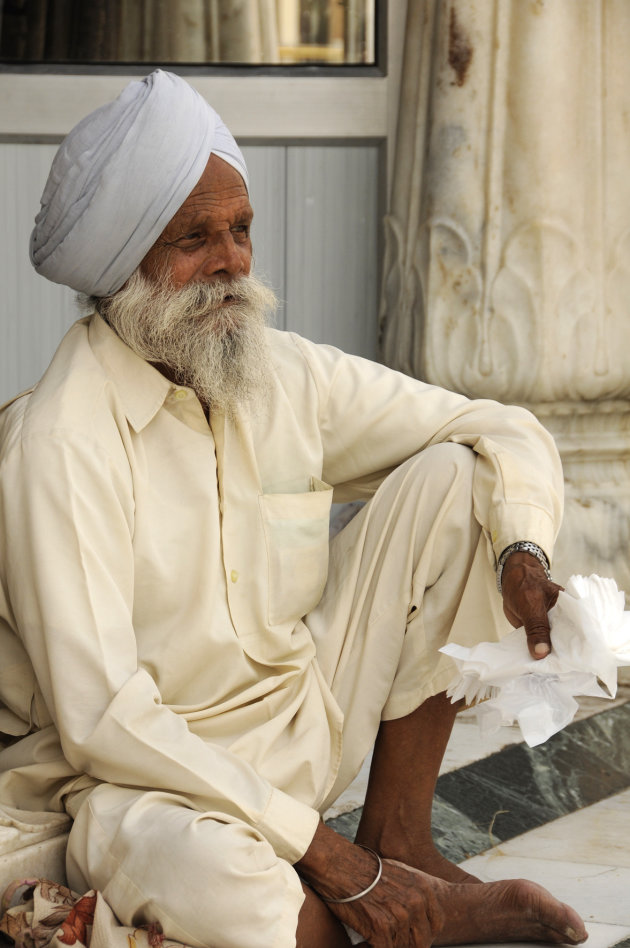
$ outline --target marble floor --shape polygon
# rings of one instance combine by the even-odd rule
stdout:
[[[495,846],[463,863],[469,871],[486,881],[517,877],[530,879],[543,885],[559,899],[571,905],[584,920],[589,934],[589,948],[628,948],[630,941],[630,790],[626,790]]]
[[[630,683],[620,686],[616,701],[583,700],[575,721],[540,747],[530,748],[523,743],[518,728],[503,728],[498,734],[481,739],[473,711],[459,715],[446,753],[436,792],[433,815],[433,836],[442,852],[484,880],[521,877],[541,883],[561,900],[573,906],[586,922],[590,948],[630,948]],[[369,760],[353,784],[327,815],[328,822],[351,839],[359,821],[367,777]]]

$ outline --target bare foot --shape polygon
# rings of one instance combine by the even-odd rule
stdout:
[[[508,880],[483,884],[479,886],[459,885],[450,886],[438,897],[441,904],[440,923],[433,929],[435,945],[454,945],[468,943],[489,943],[518,941],[576,945],[586,940],[588,935],[581,919],[573,909],[557,900],[544,888],[528,880]]]
[[[412,865],[420,870],[440,879],[453,883],[482,884],[481,880],[448,860],[443,856],[433,847],[433,851],[426,850],[418,860],[418,864],[407,862],[408,865]]]
[[[374,886],[374,859],[336,834],[322,823],[318,828],[308,852],[295,866],[326,904],[317,899],[319,916],[312,912],[312,932],[307,925],[307,912],[300,911],[299,948],[312,948],[344,943],[344,934],[336,926],[333,940],[330,935],[323,936],[323,914],[328,915],[327,923],[333,922],[331,916],[363,935],[366,945],[413,945],[417,948],[478,943],[533,942],[576,945],[586,940],[587,934],[582,921],[573,909],[561,903],[542,887],[525,880],[470,884],[449,882],[391,858],[382,859],[382,873]],[[346,901],[349,893],[360,891],[368,889],[361,897]]]

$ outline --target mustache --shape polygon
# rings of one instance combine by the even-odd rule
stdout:
[[[230,337],[248,322],[248,314],[258,313],[263,319],[274,314],[277,304],[274,292],[256,276],[251,274],[230,279],[214,281],[209,283],[201,282],[190,283],[175,289],[165,280],[148,284],[144,279],[138,285],[144,299],[138,301],[141,309],[160,313],[159,325],[162,332],[179,331],[183,325],[187,325],[191,333],[212,331],[222,337]],[[146,328],[149,336],[154,335],[150,324]],[[158,327],[158,320],[151,319],[153,326]]]
[[[209,313],[225,305],[245,305],[253,299],[253,287],[249,277],[241,277],[230,280],[211,283],[196,283],[177,291],[165,289],[169,295],[176,293],[180,303],[182,315],[189,317]]]

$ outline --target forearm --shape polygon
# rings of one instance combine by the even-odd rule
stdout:
[[[303,880],[307,883],[324,899],[343,899],[363,891],[375,880],[378,866],[374,856],[367,850],[350,842],[324,823],[320,821],[312,841],[303,857],[295,864],[295,868]]]

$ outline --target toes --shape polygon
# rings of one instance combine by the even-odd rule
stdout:
[[[567,944],[580,944],[588,939],[588,933],[581,918],[577,914],[571,907],[561,902],[561,904],[567,914],[568,922],[564,930],[564,939]]]
[[[580,944],[588,938],[588,934],[580,917],[571,907],[558,901],[545,888],[527,880],[515,880],[517,888],[514,893],[522,909],[529,917],[532,922],[537,923],[541,930],[541,940],[551,941],[555,943]]]

